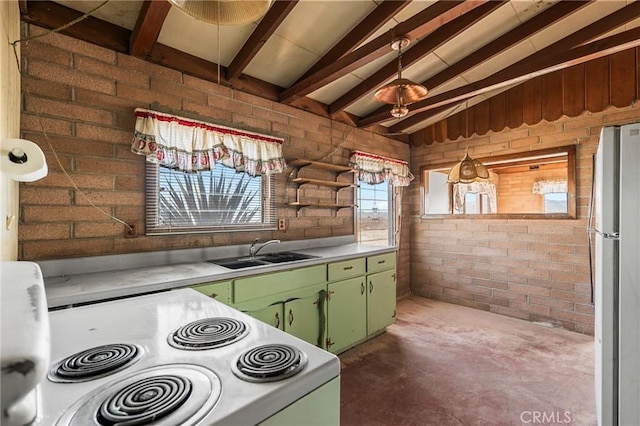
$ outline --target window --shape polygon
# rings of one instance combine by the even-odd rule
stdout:
[[[567,192],[563,193],[550,193],[544,194],[544,213],[563,213],[566,211],[567,201]]]
[[[490,180],[463,184],[454,184],[446,182],[448,173],[455,163],[445,163],[426,166],[421,169],[421,189],[423,204],[423,218],[433,217],[452,216],[458,217],[551,218],[555,219],[562,218],[572,219],[576,217],[576,150],[574,145],[477,159],[489,169]]]
[[[358,230],[358,242],[363,244],[380,245],[395,245],[394,236],[395,224],[393,188],[388,182],[384,182],[377,184],[371,184],[360,181],[358,188],[358,206],[357,210]]]
[[[219,165],[212,170],[201,171],[197,173],[185,173],[147,162],[146,171],[146,194],[147,198],[146,227],[147,234],[186,233],[225,231],[246,231],[260,229],[276,229],[276,220],[274,182],[268,175],[252,177],[245,173],[237,172],[233,169]]]

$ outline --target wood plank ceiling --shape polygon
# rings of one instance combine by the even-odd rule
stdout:
[[[533,82],[516,90],[520,99],[546,75],[640,46],[640,1],[607,0],[589,1],[528,0],[506,1],[474,1],[374,0],[341,1],[275,0],[265,16],[257,22],[235,27],[208,24],[189,17],[164,0],[111,0],[83,20],[61,31],[70,36],[271,100],[303,109],[407,142],[410,136],[450,116],[454,128],[461,110],[494,99],[505,99],[505,91],[526,82]],[[403,76],[424,85],[429,91],[426,99],[409,105],[409,114],[400,120],[390,116],[390,105],[377,103],[374,90],[397,77],[397,53],[390,48],[390,41],[399,36],[409,37],[411,44],[402,54]],[[50,29],[62,26],[99,6],[102,0],[65,0],[55,1],[18,0],[23,21]],[[579,88],[586,78],[597,78],[598,67],[591,66],[589,75],[565,73],[565,79],[576,79],[564,88]]]

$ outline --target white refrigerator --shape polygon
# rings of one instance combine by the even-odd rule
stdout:
[[[595,287],[594,292],[595,316],[595,391],[599,426],[640,426],[640,123],[632,125],[604,127],[601,131],[595,164],[592,200],[589,215],[590,242],[593,242]]]

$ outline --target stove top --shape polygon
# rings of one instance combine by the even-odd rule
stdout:
[[[339,375],[339,361],[335,356],[190,289],[183,289],[50,312],[52,365],[48,378],[41,383],[38,425],[99,425],[134,424],[138,425],[257,424]]]

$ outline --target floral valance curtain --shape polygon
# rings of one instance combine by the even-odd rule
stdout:
[[[283,139],[235,129],[139,108],[135,110],[136,120],[134,136],[131,149],[134,153],[146,156],[148,162],[157,163],[162,166],[187,172],[194,172],[213,169],[217,163],[254,176],[280,173],[287,167],[281,151]]]
[[[567,181],[558,179],[559,180],[543,180],[535,182],[533,186],[533,194],[563,193],[567,193]]]
[[[366,153],[359,151],[352,151],[350,158],[350,166],[358,170],[358,179],[370,184],[377,184],[388,180],[394,186],[408,186],[414,177],[409,170],[407,162],[399,160]]]
[[[489,205],[490,211],[487,213],[497,213],[497,206],[496,185],[491,182],[474,182],[469,184],[461,183],[454,184],[453,190],[454,208],[459,213],[464,212],[465,197],[467,193],[487,194],[489,201]]]

